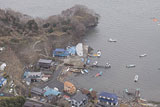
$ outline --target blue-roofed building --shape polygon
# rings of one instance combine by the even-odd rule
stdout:
[[[56,96],[61,94],[62,93],[54,89],[50,88],[49,88],[45,90],[44,96],[47,96],[52,95]]]
[[[0,76],[0,87],[4,86],[7,82],[7,78],[6,80],[5,78]]]
[[[98,104],[105,106],[107,105],[111,105],[115,106],[118,105],[118,98],[116,94],[109,93],[105,92],[101,92],[98,97]]]
[[[69,56],[69,52],[64,49],[60,48],[58,48],[54,50],[53,53],[53,57],[64,57]]]

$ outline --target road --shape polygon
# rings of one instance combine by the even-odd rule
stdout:
[[[40,85],[39,88],[43,88],[47,86],[51,88],[57,87],[61,92],[63,89],[63,83],[61,83],[61,82],[57,80],[57,78],[60,74],[63,67],[61,64],[60,67],[59,65],[56,71],[55,71],[52,79],[45,83]]]

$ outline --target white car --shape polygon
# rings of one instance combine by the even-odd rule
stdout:
[[[10,87],[12,88],[14,86],[13,82]]]
[[[13,91],[12,87],[9,91],[9,93],[12,93]]]

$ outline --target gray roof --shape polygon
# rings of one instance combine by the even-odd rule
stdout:
[[[82,101],[83,99],[87,99],[88,98],[84,93],[83,95],[81,91],[77,91],[76,95],[75,95],[71,98],[75,100],[78,102]]]
[[[44,59],[39,59],[39,61],[37,62],[42,63],[50,63],[48,64],[52,63],[52,60]]]
[[[42,73],[40,72],[30,72],[29,71],[28,76],[34,76],[32,75],[37,76],[41,76]]]
[[[31,92],[36,93],[43,93],[43,90],[39,88],[35,87],[34,86],[31,90]]]

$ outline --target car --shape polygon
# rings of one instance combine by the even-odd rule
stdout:
[[[9,93],[12,93],[13,91],[12,87],[9,91]]]
[[[14,86],[13,82],[10,87],[12,88]]]

